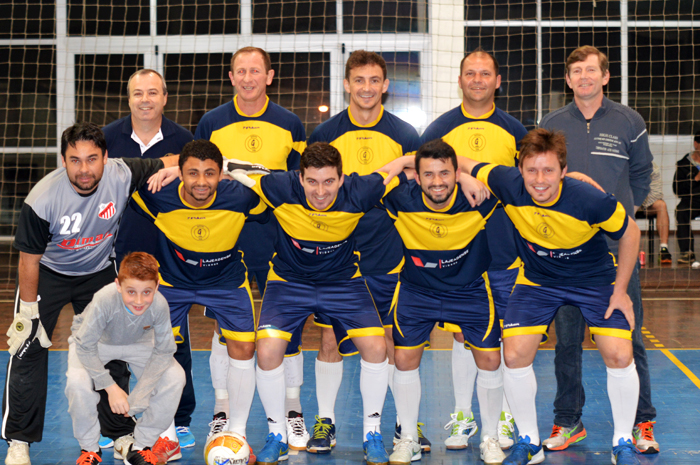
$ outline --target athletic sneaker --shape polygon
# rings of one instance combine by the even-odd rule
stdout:
[[[306,428],[303,414],[295,411],[290,411],[286,420],[286,424],[288,443],[291,450],[305,450],[310,439],[310,436]]]
[[[389,457],[389,463],[392,465],[407,465],[414,461],[421,460],[421,447],[419,443],[408,437],[399,440],[393,447],[393,452]]]
[[[158,460],[161,464],[176,460],[182,457],[180,446],[178,442],[170,440],[168,437],[163,438],[159,437],[152,449]]]
[[[368,465],[388,465],[389,461],[389,457],[384,447],[382,435],[378,432],[369,432],[366,436],[367,440],[363,442],[364,458]]]
[[[7,451],[7,455],[5,461],[5,465],[31,465],[29,454],[29,447],[28,443],[21,441],[15,440],[11,440]]]
[[[228,424],[228,420],[225,412],[219,412],[213,416],[213,420],[209,424],[210,430],[207,436],[207,440],[208,439],[215,434],[219,433],[225,430]]]
[[[480,459],[487,465],[501,465],[506,456],[501,448],[499,441],[494,438],[486,437],[480,445]]]
[[[518,441],[511,449],[511,454],[502,461],[503,465],[517,465],[538,464],[544,461],[545,457],[543,447],[539,445],[531,444],[529,436],[519,437]]]
[[[695,260],[695,256],[694,252],[690,251],[688,252],[681,252],[678,258],[678,264],[690,264]]]
[[[306,450],[311,453],[330,453],[332,448],[336,445],[335,427],[330,418],[321,418],[316,416],[316,422],[313,429],[313,434],[311,438],[307,443]]]
[[[506,450],[510,448],[514,443],[514,439],[515,423],[513,418],[511,414],[502,410],[501,415],[497,428],[498,432],[498,441],[502,449]]]
[[[123,436],[119,438],[115,441],[113,455],[115,459],[119,460],[123,460],[127,454],[134,441],[133,432],[131,434]]]
[[[661,247],[660,250],[659,255],[659,259],[661,264],[672,264],[672,256],[667,247]]]
[[[545,451],[561,451],[578,442],[586,438],[587,434],[582,422],[579,422],[574,428],[568,428],[555,425],[549,438],[543,441],[542,445]]]
[[[278,434],[269,433],[266,439],[266,443],[260,451],[256,459],[258,465],[277,465],[279,461],[283,461],[288,460],[289,446],[282,442],[282,436]]]
[[[425,423],[417,422],[418,438],[419,436],[418,442],[421,447],[421,451],[426,453],[431,451],[431,442],[424,435],[421,427],[426,425],[423,424]],[[397,445],[401,438],[401,425],[397,423],[395,427],[395,432],[393,440],[393,445]]]
[[[660,449],[658,442],[655,441],[653,429],[656,422],[654,421],[640,422],[633,428],[633,442],[641,453],[646,454],[654,454],[659,453]]]
[[[141,450],[134,450],[132,445],[129,450],[124,461],[125,465],[158,465],[158,460],[156,456],[151,449],[152,448],[146,447]]]
[[[449,450],[465,449],[467,447],[469,438],[476,434],[478,430],[478,427],[474,419],[473,413],[468,417],[465,418],[463,412],[460,411],[455,413],[451,414],[451,419],[444,427],[445,430],[451,430],[450,436],[445,441],[446,448]]]
[[[114,444],[114,442],[111,438],[100,435],[99,441],[98,442],[100,449],[105,449],[112,448]]]
[[[81,454],[77,461],[76,460],[76,465],[96,465],[102,462],[101,456],[101,452],[96,452],[81,450]]]
[[[191,431],[189,427],[185,426],[177,426],[176,429],[177,438],[181,448],[190,448],[195,446],[195,438]]]
[[[638,465],[641,463],[636,456],[639,452],[635,447],[632,441],[628,439],[628,440],[619,439],[617,446],[613,447],[612,451],[611,460],[613,465]]]

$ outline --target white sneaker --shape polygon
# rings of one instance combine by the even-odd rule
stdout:
[[[29,447],[28,443],[21,441],[11,440],[7,451],[7,455],[5,461],[5,465],[31,465],[29,454]]]
[[[460,449],[464,449],[467,447],[469,438],[476,434],[478,430],[478,427],[474,419],[473,413],[468,417],[465,418],[463,412],[461,411],[451,414],[451,420],[444,427],[445,430],[451,430],[450,436],[445,441],[446,448],[450,450]]]
[[[506,456],[505,455],[501,448],[499,441],[493,438],[486,437],[480,445],[480,457],[483,462],[487,465],[498,465],[502,463]]]
[[[421,460],[421,447],[419,443],[408,436],[407,438],[400,439],[393,448],[393,452],[389,458],[389,464],[394,465],[407,465],[414,461]]]
[[[514,443],[514,437],[515,423],[513,418],[511,414],[507,412],[502,411],[500,419],[498,423],[497,432],[498,430],[498,441],[501,448],[505,450],[510,448]]]
[[[305,425],[303,414],[295,411],[289,411],[290,416],[286,418],[286,425],[288,444],[289,448],[293,450],[305,450],[310,437]]]
[[[228,424],[228,420],[224,412],[219,412],[213,416],[213,420],[209,424],[210,430],[207,436],[207,440],[215,434],[219,433],[227,429]]]
[[[123,460],[126,456],[130,448],[134,442],[134,438],[132,433],[128,435],[122,436],[115,441],[113,455],[115,459],[119,460]]]

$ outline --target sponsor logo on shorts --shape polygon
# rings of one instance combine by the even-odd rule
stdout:
[[[517,327],[519,326],[519,323],[508,323],[510,324],[506,324],[502,327],[506,328]]]

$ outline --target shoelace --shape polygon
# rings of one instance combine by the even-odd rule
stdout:
[[[181,426],[180,427],[176,427],[176,430],[177,434],[189,434],[190,432],[190,431],[189,427]]]
[[[486,438],[486,450],[492,452],[501,451],[500,443],[495,439],[493,438]]]
[[[227,425],[228,420],[225,418],[216,418],[211,422],[209,424],[212,435],[215,434],[222,432]]]
[[[424,423],[419,423],[421,422],[417,423],[417,429],[419,438],[425,438],[425,437],[422,431],[421,426],[425,426]]]
[[[399,440],[395,446],[394,447],[394,451],[397,452],[402,451],[400,452],[406,451],[410,452],[411,457],[414,453],[413,452],[413,443],[416,442],[409,438],[404,438],[400,440]]]
[[[635,456],[635,454],[641,454],[634,445],[630,443],[625,443],[627,444],[622,444],[617,446],[613,448],[613,454],[618,460],[622,458],[630,458]]]
[[[501,425],[501,429],[500,433],[505,436],[512,436],[514,432],[514,426],[512,422],[505,420],[507,421],[503,421]]]
[[[159,438],[154,445],[152,449],[153,453],[157,454],[162,453],[160,454],[164,454],[168,453],[168,445],[170,442],[174,442],[175,441],[171,441],[167,436],[164,438]]]
[[[454,435],[459,433],[460,426],[465,430],[470,428],[476,426],[475,420],[471,420],[468,418],[461,420],[457,420],[457,414],[451,414],[451,419],[444,427],[445,430],[452,428],[451,434]]]
[[[554,424],[551,435],[552,437],[556,436],[560,436],[561,434],[562,427]]]
[[[305,427],[305,423],[303,417],[289,418],[289,423],[295,436],[303,436],[306,432]]]
[[[145,461],[150,464],[156,465],[157,463],[157,458],[153,452],[150,448],[145,448],[137,452],[138,454],[142,456]]]
[[[76,465],[91,465],[102,462],[101,457],[97,453],[93,452],[84,452],[79,458],[76,462]]]
[[[654,440],[653,433],[653,425],[655,422],[648,421],[650,422],[644,422],[639,424],[638,426],[640,430],[640,435],[641,439],[652,441]]]
[[[314,430],[313,437],[314,439],[318,439],[326,437],[330,434],[330,430],[333,425],[322,423],[317,421],[314,426]]]

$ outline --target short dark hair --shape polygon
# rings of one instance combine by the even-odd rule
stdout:
[[[457,171],[458,165],[456,153],[453,147],[441,139],[435,139],[425,143],[417,150],[415,157],[415,169],[420,175],[420,160],[425,158],[432,159],[436,159],[444,161],[449,159],[452,163],[453,166]]]
[[[213,160],[218,166],[221,171],[223,167],[223,157],[219,148],[213,143],[208,140],[200,139],[187,143],[183,148],[180,154],[178,162],[180,169],[182,172],[185,161],[189,158],[195,158],[203,161],[208,160]]]
[[[107,150],[107,144],[103,132],[97,124],[90,122],[79,122],[75,123],[64,131],[61,137],[61,156],[65,159],[67,147],[76,147],[76,142],[83,141],[93,142],[101,151],[103,156],[104,156]]]
[[[386,62],[383,57],[376,53],[363,50],[355,50],[349,57],[346,63],[345,72],[345,79],[350,80],[350,73],[352,69],[374,64],[380,67],[382,71],[384,80],[387,80],[387,69]]]
[[[301,156],[300,161],[300,171],[303,178],[306,168],[313,168],[319,169],[327,167],[335,167],[340,178],[343,174],[342,167],[342,158],[340,152],[333,146],[325,142],[316,142],[307,146]]]
[[[486,51],[480,46],[474,50],[464,56],[460,63],[460,76],[463,71],[463,67],[465,60],[473,55],[484,55],[492,60],[494,66],[495,76],[499,76],[499,66],[498,62],[494,56],[490,53]]]
[[[141,281],[154,281],[157,285],[159,281],[158,274],[158,263],[154,256],[144,252],[132,252],[125,256],[119,267],[118,279],[121,285],[125,279],[135,279]]]
[[[700,143],[700,130],[697,130],[694,136],[694,142],[699,143]]]
[[[131,92],[130,85],[132,80],[137,76],[150,74],[154,74],[161,79],[162,86],[162,90],[164,95],[168,95],[167,87],[165,81],[163,77],[160,73],[155,70],[151,69],[141,69],[132,74],[129,79],[127,83],[127,96],[131,97]]]
[[[603,74],[607,72],[609,68],[609,62],[606,54],[602,52],[595,47],[590,45],[585,45],[574,50],[568,57],[565,65],[566,69],[566,74],[569,75],[570,67],[573,63],[584,61],[591,55],[598,55],[600,67]]]
[[[230,64],[231,72],[235,74],[234,64],[237,57],[242,54],[247,53],[257,53],[261,55],[265,68],[265,73],[268,73],[271,69],[271,60],[270,56],[266,51],[261,48],[257,47],[248,46],[240,49],[235,52],[232,57]]]
[[[523,161],[528,158],[543,154],[548,152],[552,152],[556,154],[562,171],[567,166],[566,154],[567,156],[566,139],[564,133],[551,131],[543,128],[538,128],[528,132],[526,136],[521,140],[521,147],[519,157],[519,164],[522,166]]]

